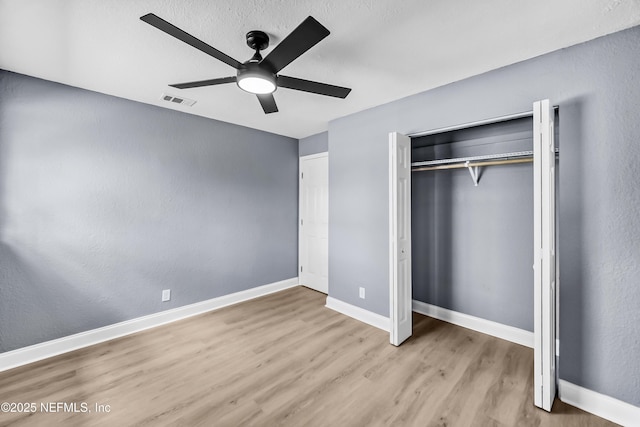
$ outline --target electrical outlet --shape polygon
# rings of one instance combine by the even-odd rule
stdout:
[[[365,299],[365,288],[363,287],[359,287],[359,296],[361,299]]]
[[[162,290],[162,302],[164,302],[169,301],[171,297],[171,293],[170,289],[164,289],[166,290]]]

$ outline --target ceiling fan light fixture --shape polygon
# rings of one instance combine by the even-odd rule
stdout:
[[[238,73],[237,80],[237,85],[242,89],[247,92],[255,94],[266,94],[273,93],[276,89],[276,85],[275,76],[255,71],[250,71],[248,72]]]

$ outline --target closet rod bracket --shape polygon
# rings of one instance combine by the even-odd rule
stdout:
[[[465,168],[466,166],[468,169],[475,186],[478,186],[479,172],[479,167],[477,166],[470,166],[470,162],[466,160],[465,164]]]

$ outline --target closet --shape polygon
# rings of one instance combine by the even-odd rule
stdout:
[[[533,332],[533,177],[532,155],[533,143],[533,117],[517,119],[412,138],[412,281],[413,299],[440,307]],[[513,160],[524,163],[506,163]]]
[[[413,303],[424,303],[456,315],[469,317],[533,333],[534,363],[534,404],[549,411],[555,395],[556,377],[555,372],[556,292],[557,274],[555,248],[556,222],[555,218],[557,111],[546,100],[534,102],[532,111],[461,125],[427,131],[407,136],[392,131],[389,136],[390,342],[398,346],[411,335],[410,311]]]

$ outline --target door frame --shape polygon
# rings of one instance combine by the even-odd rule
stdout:
[[[534,405],[550,412],[557,387],[557,379],[555,375],[556,351],[556,331],[558,326],[557,307],[557,296],[559,260],[556,254],[556,244],[555,233],[557,229],[555,198],[555,153],[554,130],[554,109],[548,99],[534,102],[532,111],[456,126],[441,128],[442,132],[449,130],[461,129],[482,124],[495,123],[513,118],[532,116],[534,120],[534,145],[541,144],[534,151],[534,208],[540,211],[534,214],[534,232],[538,230],[545,236],[540,240],[534,235]],[[389,283],[390,301],[390,336],[393,344],[394,331],[399,329],[399,318],[393,309],[400,295],[394,279],[393,263],[396,254],[392,252],[394,235],[390,232],[390,279]],[[398,208],[392,204],[398,203],[398,199],[391,196],[393,184],[397,182],[397,172],[394,167],[389,167],[390,195],[389,202],[390,228],[394,225],[392,212]],[[389,156],[390,166],[393,159],[393,141],[398,132],[389,132]],[[412,304],[412,293],[410,288],[408,294],[403,295],[404,300],[403,304]],[[411,195],[410,193],[405,208],[411,209]],[[425,132],[420,134],[439,133],[437,130]],[[408,137],[421,135],[415,134]]]
[[[298,202],[298,284],[303,285],[301,280],[302,275],[303,245],[303,220],[302,216],[303,204],[303,175],[302,166],[304,161],[314,160],[321,158],[327,158],[327,179],[328,177],[328,151],[312,154],[299,157],[299,166],[298,177],[299,181]],[[329,186],[327,182],[327,194],[329,190]],[[327,243],[328,241],[328,229],[327,231]],[[327,284],[327,296],[328,294],[328,282]],[[328,204],[328,193],[327,195],[327,206]]]

